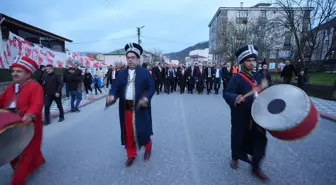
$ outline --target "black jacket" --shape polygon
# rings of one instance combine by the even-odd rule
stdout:
[[[273,85],[273,81],[272,80],[271,75],[268,71],[267,69],[266,71],[262,69],[258,71],[259,72],[255,74],[258,75],[257,80],[258,84],[261,84],[261,80],[266,78],[268,82],[268,85],[271,86]]]
[[[92,77],[91,73],[85,73],[84,76],[84,83],[87,84],[91,84],[92,82],[93,77]]]
[[[43,85],[43,79],[46,74],[47,76],[46,72],[43,71],[39,69],[40,70],[38,70],[34,73],[33,78],[34,79],[41,85]]]
[[[43,82],[44,91],[46,95],[55,95],[56,93],[60,93],[62,92],[63,84],[63,80],[61,76],[59,75],[54,74],[56,73],[50,73],[52,74],[48,74],[44,75]]]
[[[74,91],[78,90],[78,84],[81,83],[82,79],[83,80],[82,76],[78,76],[77,74],[69,73],[68,72],[67,78],[67,82],[69,87],[69,91]]]
[[[291,79],[293,75],[293,72],[297,77],[297,72],[295,68],[291,63],[290,65],[286,65],[283,69],[281,73],[281,77],[287,78]]]
[[[63,82],[66,83],[67,83],[67,77],[68,73],[69,73],[67,69],[66,68],[63,72]]]

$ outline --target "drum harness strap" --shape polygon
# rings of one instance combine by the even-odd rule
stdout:
[[[261,91],[262,90],[258,87],[257,86],[257,85],[250,80],[246,75],[242,73],[237,73],[246,80],[252,87],[253,88],[255,88],[259,94]]]
[[[13,112],[14,113],[19,114],[23,112],[23,110],[24,110],[29,107],[28,106],[28,105],[23,108],[24,109],[19,110],[18,111],[17,104],[18,97],[20,93],[20,91],[24,85],[25,85],[32,80],[29,79],[28,80],[19,85],[17,92],[16,89],[15,84],[14,86],[15,90],[14,88],[15,95],[13,96],[11,102],[10,100],[10,105],[14,100],[16,104],[16,107],[14,109],[10,109],[6,108],[9,110]]]
[[[16,93],[16,89],[14,89],[15,94],[12,98],[11,102],[10,102],[11,104],[14,100],[15,102],[16,104],[17,102],[18,98],[21,88],[25,85],[30,81],[32,80],[29,79],[23,83],[19,85],[17,92]],[[14,113],[19,114],[24,110],[29,107],[28,106],[28,105],[23,108],[24,109],[18,110],[17,105],[17,103],[16,106],[14,110],[11,111]],[[17,161],[13,167],[14,171],[15,170],[21,161],[22,159],[22,154],[21,154],[17,157],[19,157]],[[26,129],[22,130],[22,134],[25,134],[25,130]],[[12,127],[16,126],[14,125],[12,126],[10,127]],[[16,88],[15,85],[14,88]]]
[[[252,88],[256,89],[256,90],[259,94],[261,91],[262,90],[258,87],[257,86],[257,85],[250,80],[246,75],[242,73],[237,73],[246,80],[252,87]],[[255,120],[251,120],[250,123],[250,130],[252,129],[252,125],[254,121]],[[260,127],[258,126],[257,125],[258,130],[262,131]]]

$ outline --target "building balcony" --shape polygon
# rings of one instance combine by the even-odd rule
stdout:
[[[237,17],[236,20],[236,24],[247,24],[248,22],[248,18],[246,17]]]

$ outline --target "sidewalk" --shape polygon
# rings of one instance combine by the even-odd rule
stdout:
[[[321,117],[327,119],[331,120],[336,122],[336,101],[333,101],[321,99],[319,98],[311,97],[311,99],[315,105],[319,112]]]
[[[85,95],[83,92],[83,99],[80,103],[79,108],[84,106],[101,99],[105,97],[107,97],[108,93],[109,92],[102,89],[102,94],[94,95]],[[53,120],[53,118],[57,118],[59,116],[59,112],[57,106],[55,102],[54,101],[50,109],[50,116]],[[64,110],[64,114],[69,113],[71,110],[70,99],[67,99],[63,98],[62,101],[63,108]]]
[[[311,97],[311,99],[315,105],[319,112],[321,117],[325,119],[331,120],[336,122],[336,101],[325,100],[319,98]],[[83,94],[83,99],[80,104],[80,107],[84,106],[95,101],[103,98],[107,96],[108,92],[108,89],[104,88],[102,88],[103,93],[100,95],[95,95],[87,96]],[[53,103],[50,112],[51,110],[51,117],[54,118],[58,117],[59,113],[57,107],[55,103]],[[70,100],[68,99],[64,99],[62,100],[65,113],[68,113],[70,110]],[[0,83],[0,93],[5,89],[8,84],[9,83]]]

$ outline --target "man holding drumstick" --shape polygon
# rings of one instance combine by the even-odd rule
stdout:
[[[251,109],[254,98],[261,90],[267,87],[267,81],[262,80],[261,87],[258,87],[256,76],[252,71],[257,60],[258,54],[258,50],[254,45],[249,45],[239,49],[236,53],[236,55],[238,62],[241,66],[241,71],[232,77],[227,86],[223,94],[223,97],[231,108],[231,121],[232,125],[231,130],[231,141],[232,159],[230,164],[233,169],[238,168],[238,159],[252,164],[252,174],[262,180],[268,180],[267,176],[263,174],[260,168],[260,163],[264,156],[267,142],[266,131],[254,122],[251,115]],[[253,156],[251,163],[247,155],[250,154]]]
[[[42,86],[38,83],[29,79],[38,68],[37,62],[25,56],[18,56],[12,65],[11,65],[13,84],[10,84],[0,96],[0,109],[7,109],[21,116],[22,118],[22,124],[34,123],[34,135],[31,141],[22,154],[12,161],[11,165],[14,170],[13,177],[10,185],[24,185],[28,176],[38,169],[41,165],[45,163],[45,160],[41,151],[43,126],[42,115],[42,111],[44,103],[44,94]]]
[[[149,160],[151,155],[152,145],[151,135],[153,135],[151,113],[149,105],[152,97],[155,91],[154,80],[147,69],[140,66],[140,58],[143,51],[142,47],[135,43],[130,43],[125,46],[127,62],[127,68],[120,71],[110,91],[110,94],[107,98],[107,106],[113,104],[119,97],[119,113],[121,132],[121,142],[126,148],[128,158],[125,165],[128,167],[132,165],[137,155],[137,149],[143,146],[145,147],[144,160]]]

